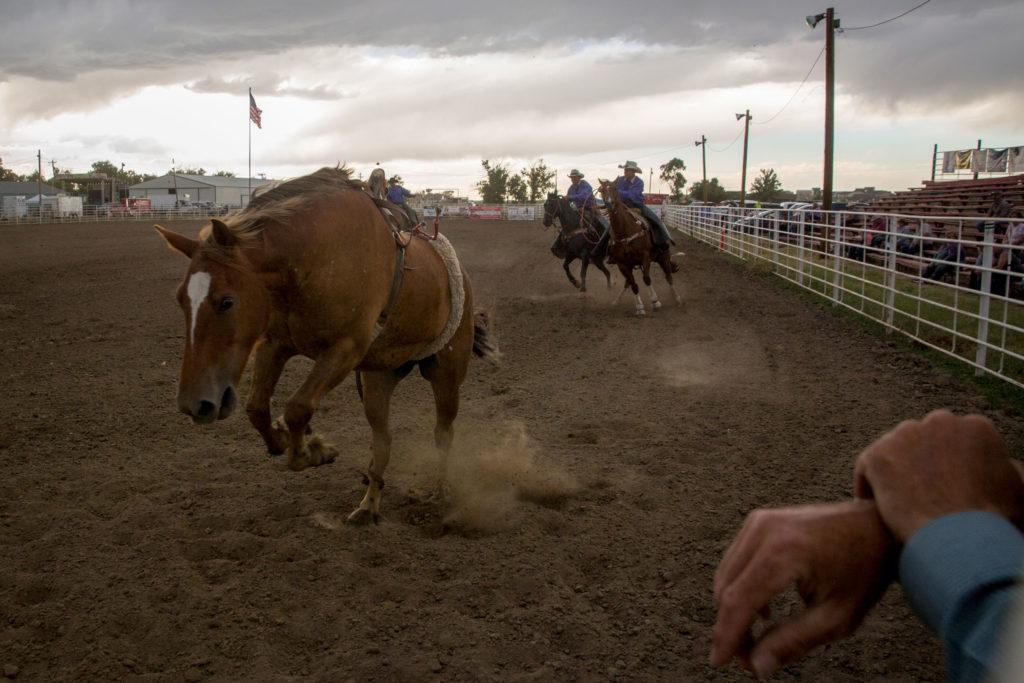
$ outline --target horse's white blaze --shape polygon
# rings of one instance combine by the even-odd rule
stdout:
[[[190,330],[190,344],[194,344],[194,336],[199,308],[209,293],[211,278],[210,274],[205,272],[196,272],[190,276],[187,287],[187,294],[189,298],[191,311]]]

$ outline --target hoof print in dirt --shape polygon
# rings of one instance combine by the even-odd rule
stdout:
[[[372,513],[370,510],[363,508],[358,508],[350,514],[346,521],[347,524],[354,526],[367,526],[371,524],[378,525],[381,518],[379,514]]]

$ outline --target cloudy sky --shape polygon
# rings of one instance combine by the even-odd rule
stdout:
[[[377,162],[404,176],[410,189],[451,188],[467,193],[481,177],[480,159],[507,162],[516,170],[541,157],[563,175],[576,166],[590,178],[613,176],[624,159],[635,159],[646,169],[679,155],[692,182],[700,178],[700,152],[693,140],[708,136],[708,173],[730,188],[739,188],[743,127],[734,115],[749,108],[752,115],[748,176],[772,166],[788,190],[820,186],[823,142],[824,58],[796,90],[824,46],[823,24],[811,31],[802,18],[825,9],[815,0],[701,0],[425,2],[307,0],[227,2],[117,0],[19,3],[0,0],[0,158],[21,173],[34,170],[36,149],[61,167],[81,171],[100,158],[147,172],[164,172],[176,164],[247,173],[247,90],[250,85],[263,112],[263,130],[253,129],[253,172],[283,179],[343,160],[365,173]],[[870,185],[894,189],[915,185],[928,175],[933,143],[943,149],[1024,144],[1024,3],[1019,0],[933,0],[908,16],[875,29],[853,30],[837,35],[836,189]],[[910,9],[921,0],[852,0],[835,6],[844,28],[870,25]]]

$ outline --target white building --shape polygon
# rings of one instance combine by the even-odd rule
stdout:
[[[128,196],[141,198],[162,195],[176,195],[179,201],[186,204],[209,203],[237,208],[248,205],[250,178],[233,178],[218,176],[175,174],[169,173],[163,176],[130,186]],[[255,178],[250,180],[253,193],[260,186],[274,182],[267,179]]]

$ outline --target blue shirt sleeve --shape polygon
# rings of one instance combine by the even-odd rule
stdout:
[[[643,192],[644,185],[642,180],[638,175],[634,177],[632,182],[628,181],[625,176],[620,176],[616,181],[616,187],[623,201],[632,203],[638,205],[644,204],[645,200]]]
[[[585,180],[581,180],[577,187],[570,186],[567,194],[567,198],[581,208],[588,206],[593,203],[593,190],[589,183]]]
[[[908,600],[919,615],[942,638],[947,659],[947,680],[952,681],[985,681],[994,673],[998,655],[999,637],[1007,617],[1019,596],[1021,572],[1024,565],[1024,536],[1005,518],[991,512],[969,511],[944,516],[925,525],[910,538],[902,551],[899,568],[900,580]]]

